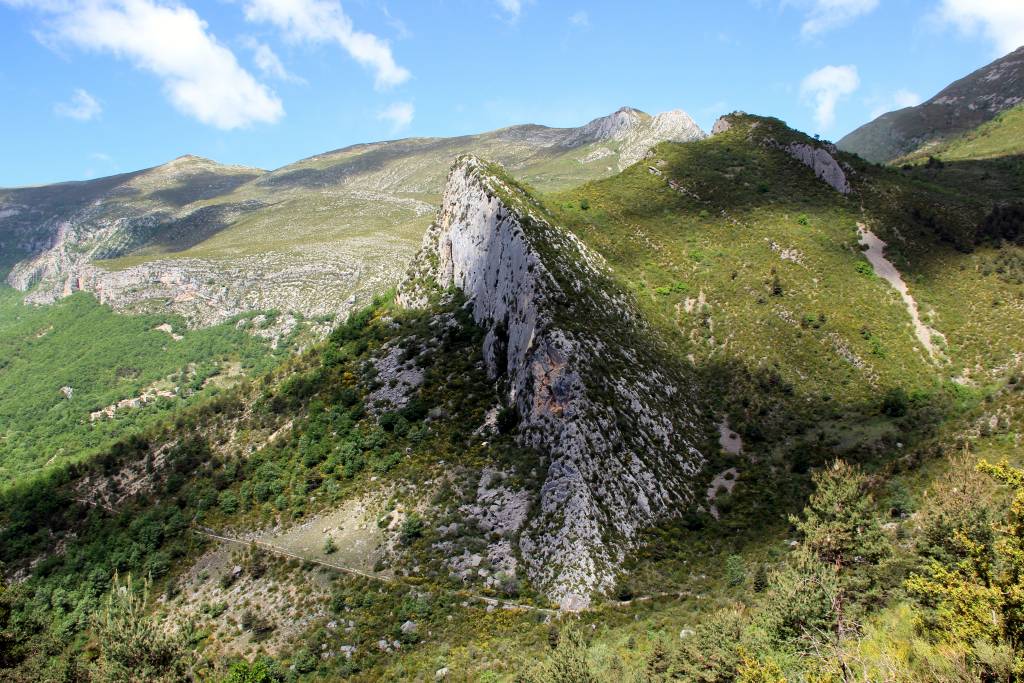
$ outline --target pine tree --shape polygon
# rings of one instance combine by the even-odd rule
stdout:
[[[666,680],[666,674],[668,673],[670,662],[670,654],[663,640],[659,638],[654,644],[652,651],[647,660],[646,667],[646,672],[648,680],[652,682],[656,682]]]
[[[150,580],[144,581],[140,589],[133,581],[131,575],[123,582],[115,575],[105,608],[93,621],[100,647],[100,657],[95,668],[96,680],[122,683],[179,681],[187,678],[189,651],[187,628],[180,627],[170,632],[147,612],[149,600]]]
[[[831,566],[838,572],[854,566],[875,564],[889,553],[889,543],[875,513],[875,504],[867,486],[868,480],[861,470],[837,459],[831,466],[813,476],[816,489],[800,517],[791,516],[790,520],[804,538],[797,558],[803,563],[818,561]]]
[[[753,580],[753,587],[755,591],[759,593],[765,591],[768,587],[768,575],[767,566],[763,563],[759,563],[756,568]]]
[[[579,629],[572,628],[561,634],[558,645],[544,663],[534,667],[522,677],[523,683],[598,683],[598,679],[589,663],[587,655],[587,646]]]

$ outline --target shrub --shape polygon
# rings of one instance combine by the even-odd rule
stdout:
[[[1024,202],[1006,205],[996,206],[986,217],[977,231],[976,241],[980,242],[987,239],[996,240],[1003,239],[1009,241],[1020,242],[1024,236]]]
[[[909,398],[905,390],[901,388],[893,388],[888,391],[884,397],[881,406],[881,412],[887,416],[896,418],[906,415],[909,405]]]
[[[504,406],[498,412],[496,418],[496,427],[499,434],[507,434],[513,431],[519,422],[519,417],[518,412],[515,406]]]
[[[401,528],[400,534],[401,542],[407,545],[411,543],[416,539],[422,537],[425,525],[421,517],[415,513],[411,513],[404,521]]]
[[[858,261],[855,265],[856,272],[862,275],[870,277],[874,277],[874,270],[870,263],[863,261]]]
[[[746,578],[746,568],[742,557],[738,555],[731,555],[726,559],[725,570],[726,580],[730,586],[738,586],[743,584]]]

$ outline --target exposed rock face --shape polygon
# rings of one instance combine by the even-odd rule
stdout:
[[[792,142],[785,149],[788,154],[812,169],[817,177],[831,186],[837,191],[845,195],[850,193],[851,187],[841,166],[827,149],[803,143]]]
[[[566,607],[584,606],[593,590],[610,587],[616,566],[635,543],[639,530],[660,518],[680,513],[693,498],[693,478],[705,460],[695,444],[703,439],[684,372],[663,357],[629,297],[613,283],[601,261],[573,235],[552,225],[539,205],[493,167],[473,157],[463,157],[451,171],[437,219],[425,236],[424,247],[400,291],[400,302],[411,306],[422,305],[436,288],[458,287],[466,296],[476,321],[485,328],[484,355],[490,374],[507,388],[508,401],[520,412],[519,440],[546,456],[547,475],[540,492],[540,511],[525,522],[518,548],[531,578]]]
[[[727,117],[723,116],[718,118],[713,125],[711,133],[712,136],[728,131],[732,128],[732,124]]]
[[[573,147],[596,142],[615,142],[621,144],[618,167],[620,171],[640,160],[656,144],[665,141],[687,142],[704,138],[705,134],[691,117],[681,110],[674,110],[651,116],[638,110],[624,107],[614,113],[594,120],[570,133],[560,144],[565,147]]]

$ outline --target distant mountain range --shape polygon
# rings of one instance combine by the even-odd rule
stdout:
[[[872,162],[888,162],[921,149],[926,150],[930,147],[970,130],[992,119],[1002,112],[1024,102],[1024,46],[956,81],[922,104],[886,113],[848,134],[837,143],[841,150],[855,153]]]
[[[0,270],[14,288],[29,292],[28,301],[49,302],[77,290],[88,290],[120,310],[174,310],[198,325],[212,324],[244,311],[277,309],[310,317],[336,315],[396,283],[437,207],[448,168],[459,154],[474,153],[499,162],[540,190],[555,190],[618,172],[639,159],[657,142],[698,140],[705,135],[688,115],[678,110],[654,116],[626,107],[575,129],[522,125],[476,135],[448,138],[417,138],[357,145],[305,159],[271,172],[185,156],[158,167],[97,180],[0,191]]]

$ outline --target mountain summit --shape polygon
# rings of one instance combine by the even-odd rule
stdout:
[[[459,159],[451,171],[437,220],[428,231],[399,298],[406,306],[422,306],[453,286],[465,296],[475,321],[484,330],[483,353],[489,376],[505,389],[508,407],[519,416],[518,440],[542,454],[546,467],[536,512],[520,520],[518,551],[532,580],[568,610],[586,606],[594,589],[609,590],[621,561],[636,544],[640,531],[661,519],[677,515],[695,500],[695,476],[706,461],[698,446],[702,439],[691,380],[657,341],[658,335],[644,319],[631,296],[617,285],[601,257],[587,248],[574,234],[556,225],[542,206],[499,168],[470,155]]]

